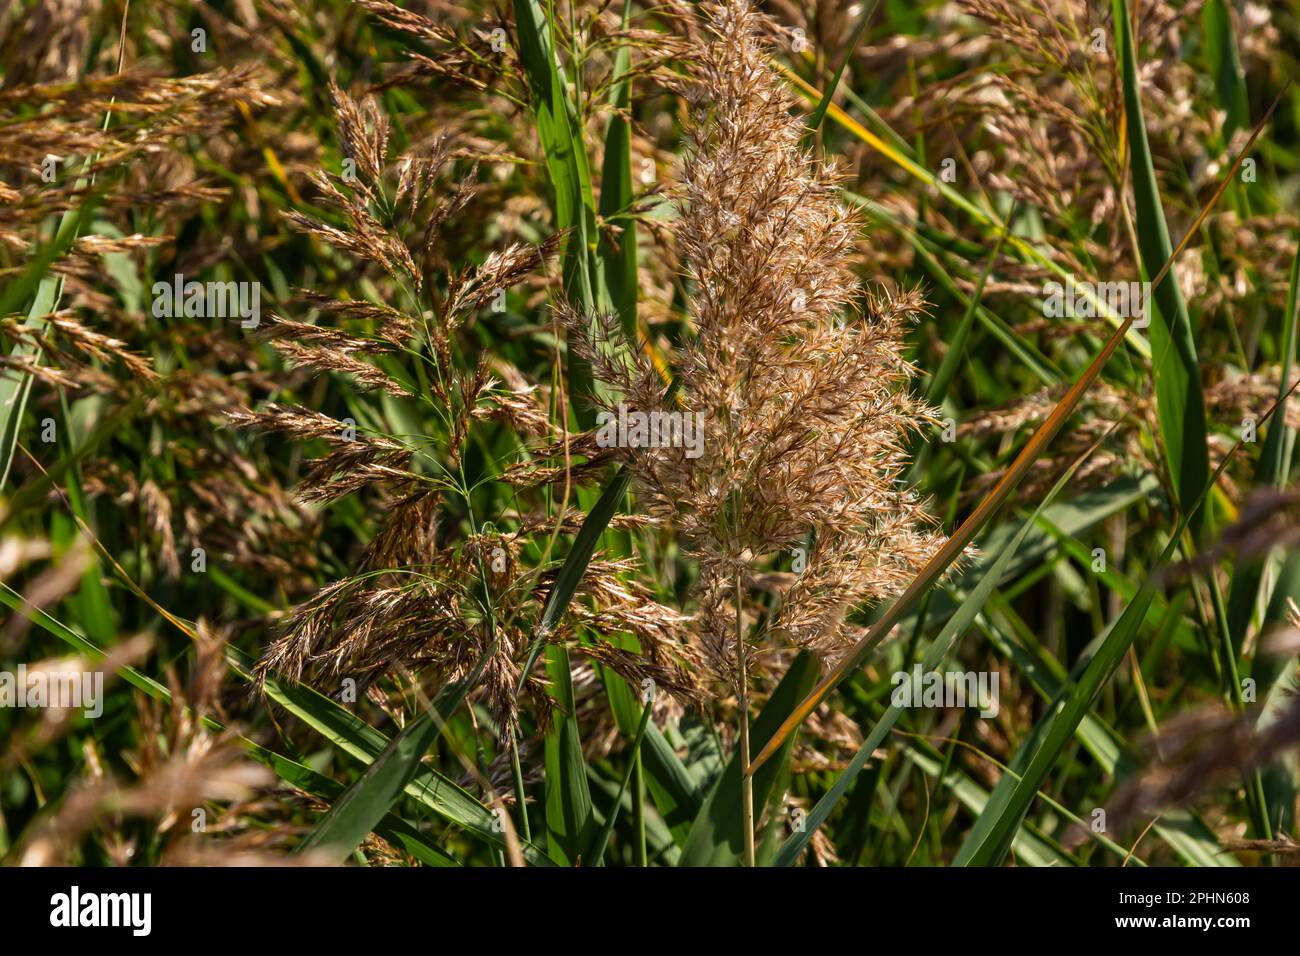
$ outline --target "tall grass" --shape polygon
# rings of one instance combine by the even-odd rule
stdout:
[[[1300,497],[1292,484],[1299,286],[1294,11],[1282,5],[970,1],[954,4],[607,4],[254,0],[235,5],[23,1],[0,22],[0,269],[0,598],[13,614],[0,631],[0,672],[104,672],[103,712],[18,706],[0,681],[0,859],[9,864],[326,864],[464,866],[1128,865],[1254,866],[1290,863],[1296,850]],[[996,706],[897,697],[916,668],[996,679]],[[171,292],[176,278],[233,290],[232,310]],[[664,426],[660,442],[624,429],[628,416]]]

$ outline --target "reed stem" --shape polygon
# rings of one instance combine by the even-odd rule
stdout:
[[[748,772],[750,757],[747,681],[742,603],[742,572],[737,569],[735,585],[737,681],[740,734],[739,745],[742,793],[742,813],[744,837],[744,864],[748,867],[755,867],[755,853],[753,781]]]

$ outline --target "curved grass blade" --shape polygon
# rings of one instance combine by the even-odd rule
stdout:
[[[334,701],[305,685],[292,683],[281,684],[269,676],[265,687],[267,696],[306,723],[340,749],[367,764],[378,758],[390,744],[389,738]],[[466,791],[444,775],[424,765],[420,765],[414,778],[405,788],[406,794],[441,817],[494,847],[507,849],[506,841],[493,814]],[[536,845],[520,840],[520,848],[525,861],[531,865],[552,866],[552,862]],[[230,648],[229,656],[236,671],[247,677],[247,662],[237,650]]]
[[[468,677],[443,693],[436,702],[404,727],[365,771],[330,808],[299,847],[299,852],[314,850],[335,857],[335,862],[342,863],[368,834],[415,778],[423,756],[441,735],[450,716],[461,706],[468,691],[477,684],[496,649],[499,637],[494,637]]]
[[[1153,824],[1152,831],[1191,866],[1238,866],[1236,859],[1222,852],[1212,832],[1203,822],[1185,810],[1168,810]],[[1121,751],[1121,735],[1100,718],[1090,713],[1081,722],[1075,735],[1104,773],[1112,777],[1123,770],[1127,755]],[[986,629],[996,648],[1020,668],[1037,692],[1053,710],[1059,702],[1066,682],[1064,674],[1059,678],[1047,668],[1040,667],[1022,647],[999,637],[998,628]],[[991,803],[1004,805],[1035,746],[1022,744],[990,795]],[[977,810],[977,829],[980,815],[990,820],[998,815],[995,810]],[[1138,857],[1130,856],[1128,865],[1145,865]],[[1148,614],[1148,623],[1158,628],[1160,619]],[[1045,513],[1039,520],[1040,526],[1051,524]],[[1064,533],[1053,527],[1052,534],[1060,536]],[[1095,836],[1098,842],[1109,845],[1101,836]],[[1011,849],[1018,850],[1015,837]],[[968,834],[967,843],[973,842]],[[1018,832],[1023,835],[1025,826]]]
[[[277,774],[281,779],[318,798],[332,803],[343,795],[345,788],[338,782],[284,756],[246,741],[251,756]],[[394,846],[399,847],[427,866],[440,867],[456,867],[462,865],[453,855],[429,841],[415,827],[391,812],[387,812],[372,828],[376,834]]]
[[[567,647],[548,644],[546,665],[551,692],[558,707],[553,726],[545,739],[545,807],[549,855],[561,865],[582,863],[582,851],[591,844],[596,824],[582,749]]]
[[[575,718],[567,650],[561,647],[547,647],[547,671],[561,712],[545,744],[547,794],[546,811],[551,852],[561,862],[574,862],[590,841],[594,824],[590,795],[581,753],[581,743]],[[589,512],[572,545],[549,596],[538,624],[536,636],[520,678],[521,688],[546,643],[545,639],[567,607],[589,563],[601,536],[630,486],[631,473],[621,467],[606,484],[599,499]]]
[[[639,831],[633,836],[637,866],[676,866],[680,855],[680,847],[662,818],[654,814],[649,814],[644,818],[645,830],[645,857],[642,863]],[[605,805],[605,812],[609,812],[609,804],[613,801],[618,783],[603,777],[588,764],[588,774],[592,790]],[[623,814],[635,814],[634,789],[632,793],[625,793],[622,799],[619,812]],[[635,772],[629,787],[636,787]],[[636,825],[630,821],[629,826]]]
[[[705,800],[690,772],[658,727],[651,723],[648,727],[639,754],[650,795],[666,827],[680,846]],[[603,666],[599,671],[618,729],[624,734],[635,735],[640,722],[641,707],[636,695],[624,679]]]
[[[517,690],[521,690],[539,655],[548,634],[565,610],[585,572],[601,536],[618,508],[630,484],[632,474],[621,466],[606,484],[599,499],[586,516],[552,588],[538,625],[538,632],[522,672]]]
[[[940,779],[941,763],[922,751],[914,741],[908,741],[904,757],[941,785],[947,787],[968,810],[977,815],[982,811],[989,798],[989,792],[957,768],[949,768]],[[1076,866],[1076,862],[1066,853],[1039,833],[1032,832],[1030,827],[1023,827],[1017,834],[1013,844],[1017,857],[1029,865],[1037,867],[1052,866]],[[1123,857],[1124,848],[1117,847],[1116,851]]]
[[[547,672],[559,711],[553,729],[545,739],[546,793],[545,804],[549,850],[553,859],[561,863],[576,863],[593,838],[595,822],[576,718],[568,651],[563,647],[547,645]],[[589,563],[600,538],[627,491],[631,474],[621,467],[607,484],[601,496],[588,514],[568,554],[545,605],[529,660],[520,677],[525,680],[545,639],[568,605]]]
[[[1080,678],[1053,712],[1041,735],[1034,734],[1024,752],[1034,754],[1021,778],[1017,780],[1005,804],[990,804],[997,814],[988,818],[986,826],[980,827],[987,817],[982,815],[956,862],[960,865],[979,866],[996,866],[1006,854],[1011,839],[1030,803],[1062,747],[1075,731],[1101,686],[1111,675],[1134,638],[1155,590],[1157,575],[1153,573],[1147,577],[1138,594],[1127,606],[1094,655]],[[1185,515],[1155,566],[1157,570],[1165,567],[1172,558],[1188,522]],[[1039,738],[1041,742],[1032,752],[1029,747]]]
[[[665,374],[668,366],[647,335],[638,328],[638,249],[636,220],[629,212],[635,199],[631,155],[631,127],[626,115],[631,107],[630,49],[622,45],[615,55],[609,101],[614,108],[606,133],[598,212],[603,222],[619,230],[616,239],[608,229],[602,231],[598,248],[604,280],[614,309],[618,312],[626,341],[643,343],[656,367]],[[683,823],[694,818],[704,800],[695,790],[689,774],[658,728],[650,724],[640,753],[655,804],[670,826],[684,834]],[[635,697],[621,678],[600,667],[601,674],[620,729],[629,734],[637,725]],[[624,0],[622,27],[625,31],[630,24],[631,0]],[[626,489],[625,481],[614,499],[616,507]]]

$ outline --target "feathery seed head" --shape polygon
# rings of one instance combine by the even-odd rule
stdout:
[[[676,524],[701,562],[701,639],[718,674],[732,673],[734,619],[727,610],[736,577],[754,558],[806,547],[807,569],[787,591],[771,628],[796,644],[834,653],[852,641],[846,611],[900,590],[939,542],[919,501],[897,483],[906,461],[904,437],[932,415],[905,391],[914,371],[905,360],[903,335],[909,315],[921,306],[918,296],[867,301],[865,310],[848,258],[861,224],[837,196],[836,173],[801,147],[802,125],[790,111],[792,97],[771,71],[761,37],[762,17],[744,0],[710,8],[710,38],[698,52],[676,230],[693,290],[689,314],[698,335],[676,358],[682,406],[702,414],[706,431],[702,452],[682,447],[626,448],[651,513]],[[586,342],[599,373],[639,410],[664,408],[662,380],[642,356],[615,360],[602,345],[617,333],[610,322]]]

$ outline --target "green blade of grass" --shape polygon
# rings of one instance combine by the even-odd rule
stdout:
[[[576,536],[545,605],[529,655],[520,676],[521,688],[544,647],[547,655],[547,670],[560,712],[545,742],[546,781],[547,787],[546,812],[552,857],[561,862],[573,862],[590,841],[595,824],[574,711],[568,656],[566,648],[546,645],[546,637],[565,610],[586,570],[600,538],[627,491],[631,473],[621,467],[609,480]]]
[[[1139,478],[1128,478],[1112,482],[1106,487],[1089,491],[1045,509],[1039,528],[1030,531],[1004,575],[1003,582],[1022,576],[1032,568],[1052,560],[1062,547],[1041,525],[1046,521],[1070,535],[1080,535],[1126,509],[1139,505],[1162,507],[1165,501],[1158,480],[1148,472]],[[956,610],[971,587],[978,582],[984,571],[1016,534],[1019,523],[1006,521],[993,526],[986,536],[983,549],[962,569],[955,573],[946,587],[932,593],[926,612],[926,620],[938,625]],[[918,611],[912,610],[900,620],[899,627],[905,630],[914,626],[919,616]]]
[[[78,590],[67,599],[91,639],[103,644],[110,642],[118,631],[118,620],[103,580],[102,571],[97,556],[92,554],[89,558]],[[88,524],[92,521],[77,470],[74,465],[66,489],[68,501],[75,515]],[[76,523],[57,511],[52,517],[52,538],[63,549],[69,547],[78,534]]]
[[[514,0],[519,53],[529,86],[531,103],[555,196],[556,227],[571,231],[566,241],[563,263],[565,295],[589,316],[606,305],[607,292],[599,270],[600,260],[593,256],[598,237],[593,189],[578,111],[570,101],[559,72],[553,40],[553,19],[535,0]],[[594,821],[574,705],[568,651],[562,647],[545,647],[547,671],[559,713],[545,740],[545,804],[549,851],[558,862],[573,862],[591,840]],[[529,661],[520,678],[525,680],[547,631],[568,602],[613,511],[617,498],[604,519],[591,524],[593,533],[585,556],[570,553],[549,599]],[[589,364],[571,348],[566,353],[568,390],[578,424],[585,429],[595,422],[591,398],[595,385]],[[589,516],[574,546],[576,552],[593,517]]]
[[[1007,229],[1000,234],[993,250],[987,260],[945,355],[927,390],[927,403],[937,405],[942,401],[964,355],[965,345],[973,324],[987,280],[1000,255],[1005,241],[1015,217],[1013,211],[1007,218]]]
[[[70,248],[79,235],[83,221],[93,213],[98,198],[93,194],[75,210],[69,210],[62,215],[55,234],[34,257],[26,269],[0,292],[0,317],[13,312],[34,293],[23,328],[37,330],[44,326],[44,317],[57,309],[62,289],[62,276],[48,274],[49,267]],[[7,369],[0,374],[0,489],[7,482],[32,380],[31,375]],[[30,343],[18,342],[10,352],[12,359],[36,359],[40,350]]]
[[[1179,508],[1186,509],[1188,498],[1203,487],[1210,470],[1206,411],[1195,339],[1187,307],[1176,281],[1167,281],[1153,290],[1155,308],[1149,310],[1152,357],[1159,428],[1168,460],[1170,479]],[[1134,197],[1138,245],[1145,273],[1153,276],[1160,264],[1172,274],[1172,249],[1145,127],[1135,46],[1126,0],[1112,0],[1112,17],[1121,59],[1127,140]],[[1213,614],[1228,697],[1240,708],[1242,702],[1235,648],[1218,580],[1211,576]],[[1210,508],[1197,508],[1186,527],[1194,542],[1203,542],[1214,519]],[[1268,838],[1268,826],[1259,786],[1251,787],[1252,815],[1257,837]]]
[[[299,852],[314,851],[334,858],[335,862],[342,863],[371,831],[416,776],[423,756],[442,734],[446,722],[462,703],[468,691],[476,686],[493,655],[499,638],[494,638],[468,677],[443,693],[436,702],[404,727],[358,779],[331,806],[299,848]]]
[[[1069,738],[1073,736],[1096,694],[1115,669],[1135,637],[1155,589],[1157,577],[1154,573],[1148,576],[1138,594],[1126,607],[1081,676],[1042,725],[1042,733],[1033,737],[1022,751],[1034,754],[1004,803],[990,803],[960,851],[954,865],[985,866],[998,865],[1009,848],[1011,839],[1048,771]],[[1187,522],[1185,517],[1179,527],[1179,533],[1171,538],[1160,558],[1157,568],[1163,568],[1171,560]]]
[[[845,49],[843,57],[830,83],[828,83],[822,97],[810,117],[808,125],[810,132],[819,129],[836,92],[843,73],[870,25],[872,19],[879,4],[879,0],[873,0],[872,4],[864,13],[852,39]]]
[[[567,555],[550,593],[538,625],[537,632],[517,688],[521,689],[540,653],[546,637],[565,610],[585,572],[601,536],[618,508],[631,483],[631,473],[621,466],[604,486],[600,497],[588,513]]]
[[[1148,306],[1150,340],[1159,426],[1168,460],[1169,475],[1181,509],[1204,485],[1209,472],[1206,414],[1199,365],[1190,317],[1176,280],[1162,282],[1151,291],[1155,308]],[[1145,128],[1136,55],[1126,0],[1112,0],[1112,14],[1122,65],[1123,90],[1138,243],[1145,275],[1155,275],[1174,258]],[[1209,511],[1201,510],[1190,526],[1194,538],[1200,541]]]
[[[611,478],[585,519],[572,545],[549,596],[538,625],[538,632],[520,681],[525,680],[540,649],[545,646],[547,672],[559,712],[545,742],[546,788],[546,814],[550,853],[557,862],[574,863],[591,842],[595,825],[575,711],[567,648],[545,644],[545,639],[567,607],[589,563],[601,536],[626,493],[631,474],[621,467]]]
[[[600,216],[606,227],[600,238],[599,253],[612,304],[621,318],[624,335],[630,343],[637,341],[638,260],[636,222],[630,212],[634,199],[631,149],[630,124],[625,114],[631,109],[631,81],[627,76],[630,66],[630,50],[623,44],[616,53],[613,66],[615,79],[608,99],[616,111],[611,115],[606,133],[599,205]],[[622,28],[626,30],[629,24],[631,0],[625,0],[622,17]],[[611,234],[609,227],[618,229],[617,239]]]
[[[461,865],[454,855],[427,840],[422,833],[406,821],[391,812],[386,812],[374,825],[373,832],[395,847],[403,850],[425,865],[438,868],[457,867]],[[343,785],[279,754],[260,748],[251,755],[273,771],[283,780],[331,804],[340,799],[346,790]]]
[[[697,816],[705,798],[700,792],[689,770],[671,746],[661,730],[652,723],[648,727],[639,754],[644,770],[646,783],[655,807],[679,846],[684,840],[691,822]],[[625,734],[635,734],[639,725],[641,708],[633,691],[623,679],[606,667],[600,667],[599,671],[618,729]]]
[[[569,100],[556,60],[551,19],[536,0],[514,0],[519,55],[529,87],[531,104],[554,193],[556,230],[569,230],[563,259],[564,291],[570,302],[579,303],[587,316],[604,307],[604,287],[598,272],[598,261],[593,255],[597,240],[596,209],[588,161],[577,111]],[[594,423],[594,411],[589,400],[594,384],[589,364],[572,350],[567,351],[568,392],[579,424],[586,429]]]
[[[948,788],[968,810],[977,815],[982,811],[989,798],[988,792],[966,774],[956,768],[948,768],[940,778],[941,763],[921,751],[913,741],[907,741],[905,758],[938,783]],[[1030,866],[1075,866],[1076,862],[1066,853],[1039,834],[1024,826],[1016,835],[1013,846],[1017,856]],[[1119,854],[1123,856],[1123,848],[1118,848]]]
[[[438,736],[439,726],[426,711],[405,726],[356,781],[332,801],[328,810],[297,848],[298,853],[313,851],[328,858],[328,862],[341,865],[365,838],[403,792],[414,776],[419,762]]]
[[[734,866],[739,864],[743,847],[742,821],[735,808],[740,805],[741,781],[740,753],[733,752],[713,790],[709,795],[686,840],[679,866]],[[812,685],[818,669],[814,656],[805,650],[799,654],[751,727],[751,747],[767,743],[782,721]],[[754,804],[756,815],[766,805],[782,766],[793,744],[793,738],[787,738],[781,749],[779,758],[754,775]]]
[[[612,304],[620,317],[624,336],[629,343],[638,342],[638,252],[636,220],[629,212],[635,199],[631,150],[631,127],[626,115],[631,109],[630,50],[622,45],[614,57],[614,78],[608,100],[614,108],[606,133],[599,210],[602,222],[619,230],[616,238],[607,227],[602,233],[598,250]],[[651,723],[640,752],[647,771],[649,788],[657,809],[677,832],[685,833],[685,824],[697,814],[704,798],[697,793],[689,774],[658,728]],[[630,734],[639,722],[635,698],[625,681],[605,668],[600,669],[620,729]],[[613,502],[616,508],[628,486],[621,475],[615,481]],[[624,1],[621,26],[625,31],[630,24],[631,0]]]
[[[558,864],[583,864],[581,854],[593,841],[596,824],[583,755],[572,682],[569,655],[565,647],[549,645],[546,649],[546,668],[557,710],[552,728],[545,738],[545,808],[549,854]]]
[[[1153,832],[1191,866],[1239,866],[1234,858],[1223,853],[1209,828],[1194,816],[1182,810],[1170,810],[1153,825]],[[1121,765],[1127,758],[1119,747],[1120,735],[1094,714],[1086,714],[1075,734],[1104,773],[1113,776],[1121,771]],[[995,647],[1020,668],[1049,707],[1054,708],[1059,701],[1065,681],[1035,664],[1024,649],[1007,640],[999,640],[997,628],[989,630]],[[1005,773],[996,785],[989,799],[996,805],[1004,805],[1018,779],[1015,768],[1018,762],[1020,771],[1033,748],[1026,746],[1013,757],[1012,773]],[[1039,525],[1049,524],[1046,516],[1039,516]],[[1145,865],[1134,856],[1129,864]],[[991,810],[986,819],[993,819],[997,813]],[[1052,528],[1053,534],[1062,534],[1058,529]],[[1012,849],[1016,850],[1016,841],[1013,837]]]
[[[1202,13],[1202,32],[1206,55],[1225,117],[1222,139],[1227,142],[1235,131],[1249,126],[1249,101],[1231,16],[1226,0],[1206,0]]]
[[[645,865],[676,866],[680,855],[680,847],[662,818],[652,813],[645,816],[646,860]],[[618,789],[617,782],[603,777],[589,763],[588,770],[590,784],[599,801],[604,801],[607,813]],[[625,793],[620,804],[620,813],[635,813],[635,807],[632,793]],[[635,786],[635,775],[630,786]],[[639,866],[639,846],[637,852]]]
[[[595,207],[585,150],[556,60],[549,17],[536,0],[514,0],[519,55],[528,83],[533,111],[549,174],[554,189],[557,230],[575,229],[576,251],[573,257],[576,287],[581,291],[583,304],[589,308],[595,303],[586,244],[595,237]]]
[[[636,761],[650,721],[652,706],[648,703],[644,706],[637,730],[627,755],[627,766],[610,810],[601,829],[594,839],[586,854],[591,866],[601,866],[609,839],[613,831],[621,804],[636,765]]]
[[[1294,430],[1287,425],[1285,394],[1293,366],[1298,322],[1300,318],[1300,246],[1291,265],[1286,310],[1283,316],[1283,338],[1279,382],[1280,412],[1268,428],[1256,475],[1256,483],[1263,488],[1283,489],[1289,477],[1290,454],[1294,439]],[[1248,559],[1243,557],[1234,566],[1227,604],[1228,624],[1235,652],[1239,652],[1260,596],[1265,561]]]

